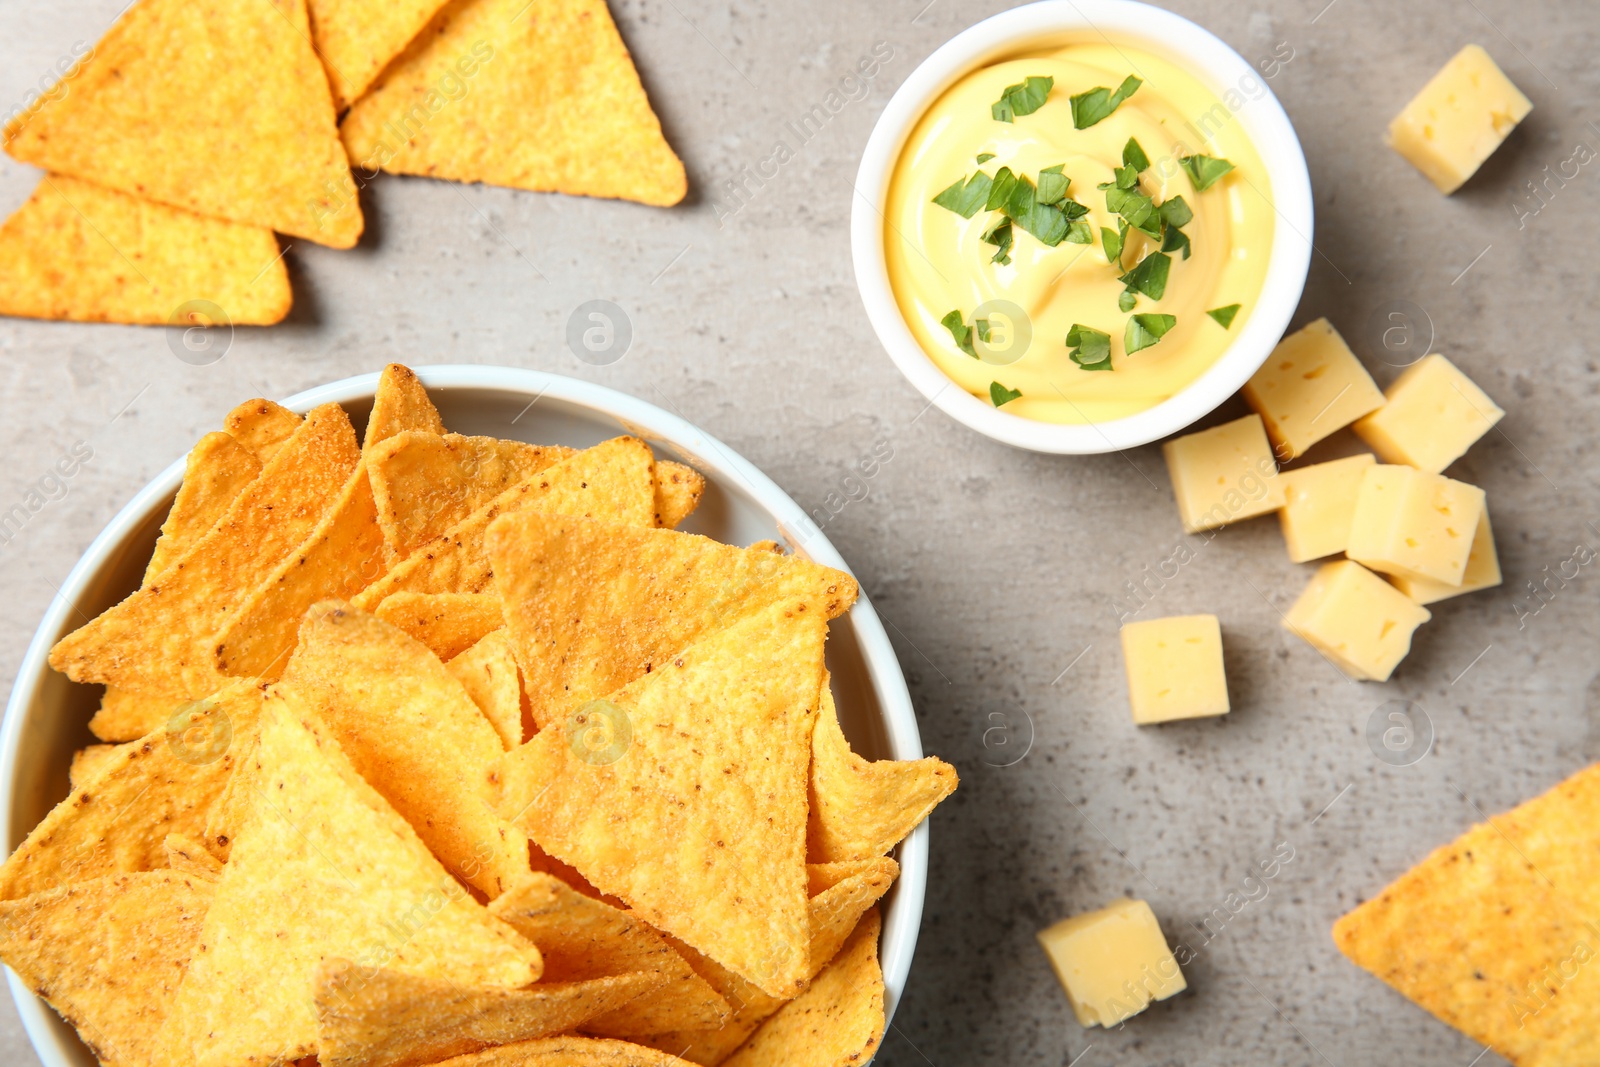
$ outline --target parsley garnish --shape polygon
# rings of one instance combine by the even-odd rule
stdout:
[[[1130,317],[1125,328],[1124,339],[1125,350],[1129,355],[1155,344],[1176,325],[1176,317],[1169,314],[1138,314]]]
[[[1094,328],[1074,323],[1066,336],[1066,343],[1071,350],[1068,355],[1080,368],[1091,371],[1112,370],[1109,334]]]
[[[990,107],[992,116],[997,121],[1011,123],[1016,116],[1025,116],[1038,110],[1045,102],[1053,86],[1053,77],[1029,76],[1021,83],[1006,87],[1000,99]]]
[[[965,324],[963,314],[958,310],[952,310],[941,319],[941,324],[949,330],[957,347],[968,356],[977,359],[973,344],[974,330]],[[987,332],[987,320],[978,320],[984,323],[983,333]]]
[[[1125,220],[1119,220],[1119,228],[1116,232],[1107,227],[1101,227],[1101,238],[1104,251],[1109,264],[1119,265],[1127,225]]]
[[[1204,192],[1234,168],[1233,164],[1226,159],[1212,157],[1204,155],[1195,155],[1179,158],[1180,164],[1188,174],[1197,192]]]
[[[1059,203],[1066,195],[1070,187],[1070,179],[1062,173],[1065,164],[1058,164],[1040,171],[1038,179],[1037,198],[1039,203],[1053,205]]]
[[[1118,301],[1119,310],[1125,312],[1131,311],[1136,305],[1137,297],[1134,291],[1130,289],[1126,289],[1119,294]]]
[[[985,152],[977,155],[976,158],[976,162],[980,165],[996,158],[994,153]]]
[[[1019,390],[1009,389],[997,381],[992,381],[989,390],[992,403],[997,408],[1001,407],[1010,402],[1021,397],[1023,393]]]
[[[1089,128],[1112,114],[1120,104],[1133,95],[1142,83],[1141,79],[1131,75],[1125,79],[1114,93],[1106,87],[1098,87],[1071,97],[1070,102],[1075,127],[1080,130]]]
[[[1006,265],[1011,263],[1010,251],[1013,246],[1014,237],[1011,219],[1001,215],[986,229],[982,236],[983,241],[997,246],[997,251],[990,261]]]
[[[1125,165],[1133,168],[1135,172],[1141,172],[1149,168],[1150,160],[1135,138],[1131,137],[1123,149],[1122,158]]]
[[[1160,252],[1154,252],[1146,256],[1132,269],[1119,277],[1130,292],[1141,292],[1157,301],[1163,297],[1169,275],[1171,260],[1170,256]]]
[[[975,173],[964,182],[959,179],[932,199],[934,203],[969,219],[980,209],[984,207],[989,198],[993,181],[988,175],[980,171]]]
[[[1209,310],[1205,313],[1225,329],[1229,329],[1242,305],[1236,303],[1229,305]]]

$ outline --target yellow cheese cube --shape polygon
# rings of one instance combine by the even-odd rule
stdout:
[[[1354,423],[1354,431],[1387,463],[1401,463],[1434,473],[1442,472],[1503,417],[1504,411],[1445,357],[1435,354],[1423,358],[1400,375],[1386,391],[1385,406]]]
[[[1285,504],[1278,516],[1291,561],[1299,563],[1346,551],[1358,494],[1364,473],[1376,462],[1371,453],[1362,454],[1284,472],[1279,476],[1284,485]]]
[[[1461,594],[1501,585],[1502,578],[1486,506],[1479,521],[1460,586],[1454,586],[1441,582],[1403,576],[1391,576],[1390,580],[1398,589],[1419,604],[1427,604]]]
[[[1284,627],[1308,642],[1349,676],[1359,680],[1385,681],[1409,651],[1414,630],[1431,617],[1431,613],[1361,565],[1347,560],[1323,564],[1284,619]]]
[[[1183,525],[1190,534],[1277,510],[1283,505],[1283,491],[1261,418],[1254,414],[1222,425],[1168,441],[1163,449]]]
[[[1448,194],[1463,185],[1532,109],[1532,102],[1507,78],[1483,47],[1469,44],[1454,56],[1405,107],[1389,126],[1388,143],[1435,184],[1441,193]]]
[[[1136,725],[1226,714],[1230,709],[1224,669],[1219,621],[1215,615],[1195,615],[1155,619],[1129,623],[1120,628],[1133,718]]]
[[[1369,374],[1325,317],[1284,338],[1242,390],[1248,403],[1261,416],[1280,462],[1303,455],[1313,444],[1383,405],[1385,398]]]
[[[1460,586],[1484,507],[1485,495],[1478,487],[1404,466],[1377,463],[1363,473],[1345,555],[1369,568],[1394,575]]]
[[[1164,1000],[1186,989],[1186,981],[1147,902],[1124,898],[1100,910],[1062,920],[1037,935],[1081,1025],[1111,1027],[1144,1010],[1153,1001]]]

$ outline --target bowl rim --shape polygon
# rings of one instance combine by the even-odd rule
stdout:
[[[1309,173],[1297,133],[1266,79],[1224,41],[1181,15],[1134,0],[1041,0],[996,14],[964,30],[925,58],[894,93],[871,133],[856,177],[851,217],[852,260],[858,289],[876,336],[900,371],[929,402],[973,430],[1017,448],[1056,454],[1095,454],[1147,444],[1189,427],[1236,393],[1263,363],[1288,326],[1303,294],[1313,251],[1314,215]],[[1240,333],[1211,367],[1169,399],[1145,411],[1114,420],[1079,425],[1044,423],[997,409],[953,383],[923,349],[907,326],[889,282],[884,244],[885,205],[894,168],[907,138],[933,101],[962,76],[1029,43],[1075,29],[1116,36],[1172,56],[1221,95],[1248,75],[1264,90],[1234,111],[1266,164],[1277,221],[1262,294]]]
[[[487,365],[431,365],[412,368],[428,390],[477,389],[530,397],[529,407],[547,397],[617,421],[628,430],[680,453],[708,476],[739,483],[793,547],[818,562],[851,573],[847,563],[803,508],[761,470],[717,438],[682,417],[620,391],[575,378],[527,369]],[[126,539],[175,494],[184,473],[185,457],[180,457],[155,476],[115,514],[78,559],[48,606],[19,666],[0,727],[0,826],[10,829],[25,716],[48,672],[48,653],[84,588]],[[924,905],[929,857],[929,829],[926,819],[898,846],[899,875],[892,899],[884,909],[880,954],[885,987],[886,1029],[900,1001],[914,955]],[[894,759],[917,759],[923,755],[914,709],[897,656],[864,589],[849,613],[866,670],[882,713],[884,732]],[[58,1015],[7,967],[6,978],[27,1036],[45,1067],[76,1067],[70,1030],[62,1026]],[[371,399],[380,376],[375,372],[342,379],[299,392],[280,402],[301,414],[324,403]]]

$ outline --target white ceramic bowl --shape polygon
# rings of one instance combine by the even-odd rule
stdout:
[[[582,447],[628,432],[643,437],[663,456],[687,462],[707,477],[706,498],[683,528],[738,545],[774,537],[819,563],[848,570],[846,563],[799,506],[763,473],[719,441],[676,415],[622,393],[570,378],[524,370],[482,366],[445,366],[416,368],[451,431]],[[47,666],[48,649],[68,631],[113,604],[136,588],[184,469],[181,457],[138,493],[108,524],[69,574],[38,628],[19,670],[0,730],[0,815],[8,854],[68,791],[67,771],[73,751],[93,740],[86,725],[98,702],[98,687],[76,685]],[[872,758],[916,759],[923,754],[912,705],[898,662],[874,609],[863,593],[851,611],[831,624],[828,659],[843,728],[860,752]],[[928,830],[924,823],[901,845],[897,854],[902,873],[883,904],[882,963],[891,1018],[907,977],[920,924],[927,872]],[[93,1067],[95,1060],[66,1024],[8,970],[11,991],[32,1043],[46,1067]],[[300,413],[330,401],[342,404],[360,428],[369,410],[378,375],[368,374],[305,391],[283,402]]]
[[[857,284],[875,333],[900,370],[929,401],[973,430],[1016,447],[1047,453],[1097,454],[1152,442],[1189,426],[1236,392],[1260,366],[1285,331],[1304,289],[1312,250],[1313,208],[1309,177],[1301,146],[1289,119],[1259,73],[1218,37],[1179,15],[1132,0],[1045,0],[1002,12],[967,29],[931,54],[895,92],[871,134],[857,175],[851,222],[852,253]],[[923,350],[906,323],[890,286],[884,246],[885,206],[892,174],[905,142],[930,105],[954,83],[973,70],[1070,33],[1088,31],[1162,55],[1184,67],[1220,96],[1229,88],[1254,84],[1266,90],[1235,113],[1267,167],[1277,219],[1265,286],[1239,335],[1211,368],[1179,393],[1153,408],[1125,418],[1086,425],[1060,425],[1031,420],[999,410],[955,385]]]

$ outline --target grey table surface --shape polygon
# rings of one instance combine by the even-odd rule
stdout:
[[[201,367],[177,359],[163,330],[0,321],[0,506],[10,507],[78,440],[94,457],[0,552],[0,677],[12,678],[35,624],[75,559],[116,509],[236,403],[375,369],[387,361],[509,364],[568,374],[618,388],[685,415],[748,456],[805,506],[834,513],[825,526],[887,621],[914,696],[926,748],[959,766],[962,788],[933,818],[933,862],[917,964],[878,1061],[885,1064],[1406,1064],[1467,1067],[1482,1050],[1342,959],[1327,934],[1337,916],[1475,821],[1542,791],[1600,755],[1596,579],[1588,568],[1535,601],[1526,586],[1600,538],[1596,272],[1600,184],[1592,164],[1533,199],[1527,188],[1600,143],[1600,10],[1585,0],[1532,4],[1501,0],[1186,0],[1173,4],[1255,62],[1280,57],[1270,81],[1303,139],[1317,200],[1317,253],[1295,324],[1328,314],[1384,384],[1404,359],[1392,313],[1465,369],[1509,414],[1451,473],[1488,490],[1506,581],[1500,589],[1440,604],[1391,683],[1351,684],[1279,624],[1310,570],[1287,562],[1273,519],[1244,522],[1196,550],[1137,617],[1212,611],[1222,618],[1234,711],[1224,718],[1143,730],[1130,725],[1117,633],[1128,584],[1160,568],[1183,541],[1158,449],[1075,459],[1026,454],[983,440],[927,406],[894,369],[870,331],[852,279],[847,230],[857,157],[889,94],[935,46],[1005,4],[966,0],[786,3],[625,0],[612,6],[692,184],[690,201],[674,210],[409,179],[381,178],[367,194],[368,238],[348,254],[296,242],[287,254],[298,302],[287,324],[238,332],[222,359]],[[1033,938],[1039,927],[1125,893],[1149,899],[1170,937],[1194,947],[1188,992],[1113,1031],[1080,1029]],[[1381,142],[1387,120],[1453,52],[1481,42],[1537,106],[1464,190],[1446,200]],[[94,42],[123,0],[8,0],[0,9],[0,104],[7,110],[77,42]],[[591,298],[620,304],[634,330],[627,356],[603,368],[577,360],[565,341],[569,315]],[[1429,755],[1409,767],[1378,760],[1365,737],[1373,713],[1395,699],[1420,705],[1436,736]],[[36,1063],[8,999],[0,1007],[0,1063]],[[22,203],[38,175],[0,160],[0,210]],[[835,113],[803,143],[788,126],[834,93]],[[892,55],[869,84],[844,80],[876,46]],[[1294,856],[1268,883],[1245,880],[1280,845]],[[793,158],[759,176],[780,140]],[[1235,398],[1212,421],[1244,412]]]

